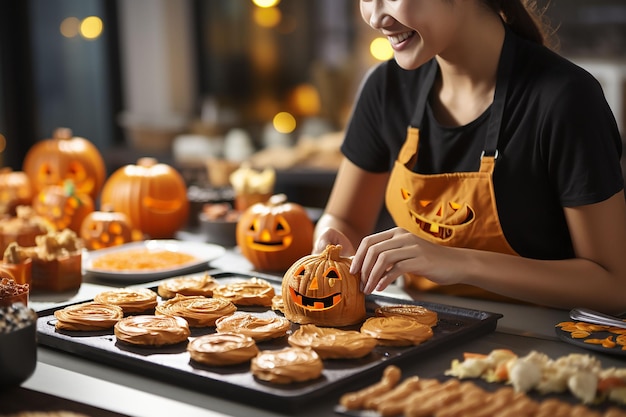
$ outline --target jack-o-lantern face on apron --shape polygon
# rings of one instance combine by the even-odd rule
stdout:
[[[421,174],[414,171],[419,148],[420,130],[428,96],[438,72],[438,66],[435,60],[431,61],[427,73],[406,138],[392,170],[386,193],[386,203],[389,211],[397,225],[427,240],[441,245],[479,249],[511,254],[515,254],[504,236],[498,217],[492,176],[498,155],[497,147],[511,64],[511,44],[505,40],[496,83],[496,91],[490,111],[483,155],[480,156],[480,169],[475,172],[460,172],[433,174]]]

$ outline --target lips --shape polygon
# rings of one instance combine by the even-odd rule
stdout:
[[[409,32],[405,32],[388,36],[388,39],[392,46],[396,47],[397,46],[398,46],[415,35],[415,31],[411,31]]]

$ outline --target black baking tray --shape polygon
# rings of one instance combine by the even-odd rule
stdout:
[[[433,337],[420,345],[408,347],[388,347],[378,346],[368,355],[359,359],[334,359],[324,360],[324,369],[321,377],[311,381],[281,385],[264,382],[256,379],[249,370],[249,363],[224,367],[205,366],[191,361],[185,344],[159,348],[135,347],[117,341],[112,330],[100,332],[78,332],[56,331],[54,311],[65,306],[40,312],[37,325],[38,342],[43,345],[181,386],[229,399],[269,409],[289,411],[344,386],[349,386],[351,382],[377,378],[380,370],[391,364],[399,364],[407,360],[417,361],[425,359],[427,353],[445,349],[454,340],[468,341],[494,331],[501,314],[433,303],[406,300],[375,295],[367,297],[366,302],[368,315],[373,315],[375,308],[386,305],[409,304],[421,305],[438,313],[439,323],[433,329]],[[280,282],[276,277],[217,270],[207,271],[219,281],[225,283],[255,277],[267,279],[275,286],[276,293],[280,295]],[[259,350],[278,349],[288,346],[287,336],[258,344]],[[245,311],[264,316],[280,314],[266,308],[256,307],[238,307],[238,311]],[[214,332],[214,328],[192,329],[191,338]],[[145,286],[156,290],[156,285],[152,283]],[[298,328],[298,324],[292,324],[292,331]]]

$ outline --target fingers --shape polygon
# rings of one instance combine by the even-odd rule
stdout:
[[[334,228],[328,227],[321,232],[314,243],[312,252],[314,254],[318,254],[323,252],[329,244],[336,245],[341,245],[342,247],[341,256],[349,256],[353,255],[355,251],[354,247],[346,235]]]

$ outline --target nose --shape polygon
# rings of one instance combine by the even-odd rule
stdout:
[[[368,22],[371,27],[375,29],[379,29],[383,28],[387,26],[391,23],[392,18],[388,14],[386,9],[384,0],[373,0],[370,9],[370,17]]]

